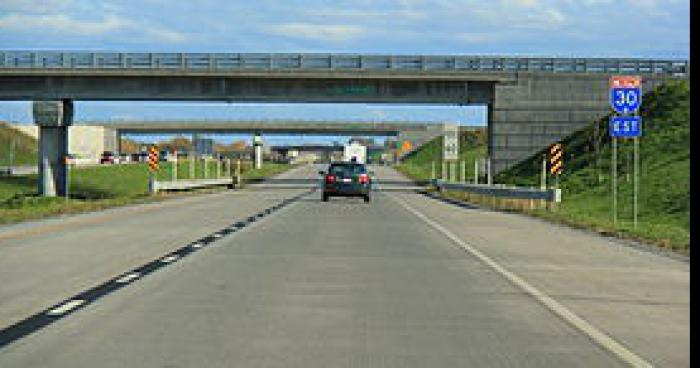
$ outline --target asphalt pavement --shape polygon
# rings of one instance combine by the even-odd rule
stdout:
[[[569,367],[613,367],[640,364],[674,367],[689,366],[689,264],[636,250],[604,238],[521,216],[453,206],[412,192],[377,191],[369,204],[358,198],[334,198],[322,203],[318,190],[265,187],[254,190],[233,191],[0,228],[0,328],[10,329],[24,320],[56,318],[0,348],[0,367]],[[121,280],[121,286],[82,306],[80,293],[97,285],[110,285],[111,280]],[[317,178],[318,167],[305,166],[283,176],[290,178]],[[388,167],[374,167],[378,179],[409,181]],[[147,275],[130,277],[139,266],[155,260],[164,265]],[[182,257],[167,256],[183,246],[198,246],[198,251]]]

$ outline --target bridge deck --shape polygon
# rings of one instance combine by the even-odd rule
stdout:
[[[297,72],[344,71],[421,72],[428,74],[442,72],[551,72],[685,75],[689,72],[689,62],[685,60],[618,58],[562,58],[452,55],[370,55],[348,54],[299,54],[277,53],[133,53],[99,52],[29,51],[0,51],[0,73],[23,70],[44,71],[142,71],[155,72],[159,71],[224,72],[249,71],[292,71]]]

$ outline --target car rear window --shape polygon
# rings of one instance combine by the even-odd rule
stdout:
[[[362,165],[331,165],[329,169],[329,173],[338,176],[351,176],[366,173],[366,168]]]

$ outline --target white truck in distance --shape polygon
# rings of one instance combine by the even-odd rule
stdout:
[[[367,151],[366,146],[356,143],[351,143],[344,146],[344,155],[343,159],[348,162],[352,161],[354,157],[356,162],[364,164],[366,163],[366,157]]]

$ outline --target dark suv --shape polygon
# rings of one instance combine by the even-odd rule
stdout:
[[[330,196],[352,196],[363,197],[365,202],[370,202],[370,193],[371,181],[370,174],[364,164],[350,162],[334,162],[329,165],[327,172],[319,171],[319,174],[324,175],[322,197],[323,201],[327,201]]]

